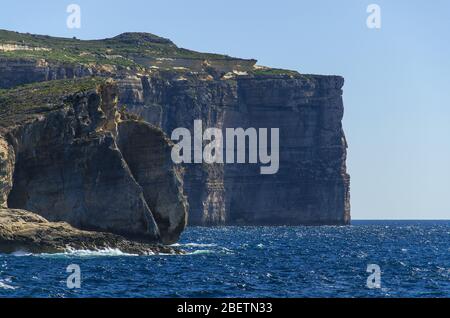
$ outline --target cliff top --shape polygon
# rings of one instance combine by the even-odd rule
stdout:
[[[168,39],[163,38],[150,33],[136,33],[130,32],[121,34],[112,38],[96,40],[81,40],[74,38],[65,38],[14,32],[6,30],[0,30],[0,57],[36,58],[45,59],[52,61],[109,64],[124,66],[146,66],[142,59],[156,59],[160,58],[175,59],[227,60],[228,61],[247,61],[220,54],[203,53],[177,47],[173,42]]]
[[[223,74],[230,73],[229,76],[239,76],[251,74],[264,76],[281,75],[298,75],[299,73],[295,71],[256,66],[256,60],[231,57],[223,54],[203,53],[178,47],[170,40],[150,33],[136,32],[126,32],[111,38],[95,40],[81,40],[74,38],[63,38],[4,30],[0,30],[0,58],[9,60],[16,59],[44,60],[51,63],[68,64],[80,64],[92,66],[111,65],[124,69],[131,69],[140,71],[151,70],[192,71],[201,72],[208,68],[213,69]]]
[[[10,89],[0,89],[0,127],[6,127],[20,120],[25,119],[34,114],[50,111],[63,105],[67,96],[73,95],[79,92],[94,90],[100,85],[108,81],[103,78],[86,77],[77,79],[57,80],[45,82],[40,82],[24,85]]]
[[[236,58],[221,54],[203,53],[181,48],[176,45],[170,40],[150,33],[136,32],[126,32],[111,38],[92,40],[81,40],[74,38],[53,37],[45,35],[38,35],[27,33],[22,33],[0,29],[0,60],[7,64],[25,60],[34,61],[43,65],[83,65],[91,69],[102,70],[94,74],[103,76],[102,71],[106,69],[107,76],[126,73],[137,74],[147,74],[160,71],[178,75],[190,72],[211,75],[216,78],[227,79],[237,77],[277,78],[282,77],[300,77],[305,78],[322,77],[322,75],[301,74],[297,71],[267,67],[256,65],[257,60]]]

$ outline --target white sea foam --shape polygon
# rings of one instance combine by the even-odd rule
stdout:
[[[213,243],[176,243],[171,245],[171,247],[178,247],[185,248],[187,249],[186,253],[180,255],[198,255],[222,253],[227,254],[233,254],[233,251],[227,248],[218,245]],[[199,248],[200,249],[195,249],[195,248]]]
[[[24,251],[19,250],[12,253],[13,256],[21,257],[30,256],[34,254]]]
[[[182,256],[197,255],[208,254],[212,254],[217,253],[217,251],[211,250],[194,250],[196,251],[192,251],[186,252],[182,254],[177,254],[161,253],[156,256]]]
[[[79,250],[68,247],[65,252],[57,253],[39,253],[35,254],[24,251],[19,250],[12,253],[11,255],[18,257],[36,256],[39,257],[64,257],[68,256],[83,257],[90,257],[113,256],[138,256],[138,254],[125,253],[118,249],[111,248],[107,248],[95,250],[89,250],[81,249]]]
[[[187,255],[196,255],[207,254],[211,254],[216,253],[216,251],[210,250],[198,250],[184,254]]]
[[[4,281],[0,279],[0,289],[13,290],[17,289],[17,287],[12,286],[8,284]]]
[[[140,256],[137,254],[125,253],[119,249],[107,248],[95,250],[75,249],[68,247],[65,252],[57,253],[43,253],[35,254],[24,251],[17,251],[11,254],[17,257],[24,257],[28,256],[52,258],[67,257],[106,257],[129,256]],[[174,247],[201,248],[197,250],[189,250],[183,254],[173,254],[167,253],[149,254],[145,256],[157,255],[158,256],[166,256],[189,255],[194,255],[209,254],[221,252],[229,253],[233,252],[231,250],[226,248],[217,246],[217,244],[191,243],[176,243],[169,246]],[[208,249],[210,248],[219,248],[219,250]]]
[[[176,243],[170,246],[175,247],[217,247],[217,244],[213,244],[197,243]]]
[[[107,248],[98,250],[79,250],[68,248],[65,252],[59,253],[45,253],[35,254],[22,251],[18,251],[11,254],[17,257],[31,256],[40,257],[50,258],[71,257],[106,257],[129,256],[139,256],[138,254],[134,254],[126,253],[118,249]],[[200,250],[189,251],[183,254],[174,254],[166,253],[150,254],[145,256],[150,256],[154,255],[159,256],[176,256],[191,255],[210,254],[218,252],[213,250],[207,249],[198,249]],[[170,246],[175,247],[180,246],[199,247],[213,247],[217,245],[213,244],[203,244],[190,243],[186,244],[174,244]],[[231,252],[231,250],[225,248],[221,248],[226,252]]]
[[[112,248],[107,248],[95,250],[87,250],[81,249],[79,250],[71,248],[67,248],[66,252],[61,253],[49,254],[44,253],[38,255],[45,256],[62,256],[60,255],[66,256],[87,257],[110,256],[138,256],[138,254],[133,254],[122,252],[121,250]]]

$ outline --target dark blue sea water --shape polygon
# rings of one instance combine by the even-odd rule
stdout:
[[[172,256],[150,256],[142,257],[123,255],[118,251],[105,251],[100,253],[78,252],[55,255],[28,255],[22,252],[11,255],[0,255],[0,297],[215,297],[444,297],[450,297],[450,221],[382,221],[364,222],[360,221],[348,227],[241,227],[189,228],[183,235],[180,246],[190,252],[186,255]],[[69,290],[66,285],[66,267],[71,264],[78,264],[81,269],[81,289]],[[369,275],[366,271],[368,264],[377,264],[381,269],[381,289],[368,289],[366,282]]]

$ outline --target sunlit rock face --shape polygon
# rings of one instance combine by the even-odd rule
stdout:
[[[5,208],[7,205],[7,199],[10,192],[12,188],[13,181],[14,161],[14,152],[12,146],[9,145],[6,140],[0,137],[0,208]]]

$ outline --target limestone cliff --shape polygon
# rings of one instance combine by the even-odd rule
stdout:
[[[167,215],[164,207],[156,205],[151,209],[144,195],[143,188],[134,177],[117,143],[119,136],[117,125],[121,122],[116,107],[118,90],[115,84],[93,79],[80,80],[67,80],[28,85],[20,88],[8,90],[0,94],[0,120],[2,183],[2,204],[4,208],[6,196],[8,208],[29,210],[55,222],[64,221],[79,229],[116,233],[129,238],[150,242],[174,243],[184,228],[187,210],[180,187],[165,188],[165,193],[160,195],[171,208],[171,213]],[[147,174],[160,174],[161,169],[172,174],[172,183],[178,178],[170,158],[162,157],[156,159],[149,154],[141,159],[152,163]],[[152,135],[140,136],[141,140],[162,148],[169,147],[167,139],[161,132]],[[161,232],[154,216],[163,214],[173,225],[169,233],[166,228],[166,221],[161,223]],[[139,122],[128,120],[128,127],[139,126]],[[152,194],[161,192],[159,187],[145,191]]]
[[[8,144],[6,140],[0,137],[0,208],[4,208],[7,206],[7,202],[8,196],[12,188],[13,182],[14,157],[14,152],[12,146]]]
[[[343,78],[336,76],[306,75],[297,72],[257,66],[255,61],[214,54],[201,53],[179,48],[169,40],[145,33],[126,33],[110,39],[86,41],[22,34],[0,30],[0,40],[9,50],[0,48],[0,88],[8,88],[27,83],[90,76],[112,77],[117,81],[119,101],[143,120],[161,128],[169,137],[174,128],[185,127],[192,131],[194,120],[201,118],[205,127],[230,128],[280,128],[280,171],[274,175],[260,175],[258,165],[226,164],[188,164],[184,166],[184,182],[178,169],[169,170],[162,164],[158,173],[149,175],[147,171],[153,167],[153,162],[162,162],[168,158],[167,150],[142,141],[143,136],[157,137],[158,133],[142,122],[132,127],[127,123],[121,123],[116,127],[113,120],[103,125],[109,133],[97,132],[94,137],[86,136],[84,142],[65,155],[71,158],[86,154],[92,160],[106,157],[112,166],[118,151],[128,166],[132,178],[141,188],[142,196],[156,223],[160,232],[171,237],[173,231],[178,232],[177,225],[183,222],[183,215],[179,213],[174,224],[167,220],[173,208],[179,206],[177,189],[183,189],[189,203],[189,223],[202,225],[233,224],[255,225],[260,224],[348,224],[350,220],[350,183],[346,168],[346,142],[341,123],[344,109],[342,99]],[[126,177],[114,176],[123,186],[133,190]],[[13,188],[10,200],[21,203]],[[3,190],[9,187],[7,177],[1,181]],[[106,185],[111,181],[105,178],[103,195],[108,196]],[[5,159],[0,169],[7,170],[9,165]],[[65,210],[84,209],[72,204]],[[91,144],[96,144],[97,154],[89,149]],[[23,178],[18,174],[24,185],[29,183],[28,177]],[[16,150],[3,151],[5,158]],[[79,129],[87,129],[93,125],[85,123]],[[44,127],[40,129],[51,135],[49,127]],[[160,192],[150,191],[161,185]],[[26,204],[37,204],[34,198]],[[148,155],[152,158],[151,162],[144,160]],[[34,165],[26,159],[24,165]],[[161,199],[168,190],[171,194]],[[24,45],[32,49],[19,49]],[[43,181],[37,178],[36,185]],[[81,184],[87,181],[76,179]],[[167,201],[175,202],[172,207]]]
[[[144,198],[153,214],[162,237],[168,242],[175,242],[184,228],[187,222],[187,213],[179,213],[186,210],[186,202],[183,194],[181,176],[181,171],[173,166],[171,159],[171,143],[160,129],[156,128],[145,122],[123,121],[119,123],[118,134],[118,145],[121,152],[130,169],[131,173],[135,179],[142,188]]]
[[[350,220],[349,191],[349,177],[346,172],[346,142],[341,123],[343,115],[342,88],[344,80],[339,76],[295,75],[241,76],[230,79],[200,80],[195,76],[185,76],[183,80],[154,77],[145,77],[131,89],[129,83],[122,90],[121,99],[133,111],[149,122],[159,126],[168,133],[178,127],[186,127],[193,131],[194,119],[202,119],[205,127],[232,128],[239,127],[280,128],[280,171],[274,175],[260,175],[258,165],[227,164],[206,165],[194,164],[186,165],[185,188],[190,203],[190,224],[270,224],[347,224]]]

